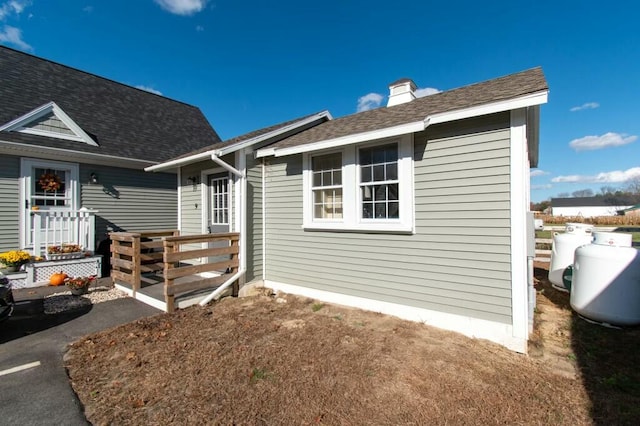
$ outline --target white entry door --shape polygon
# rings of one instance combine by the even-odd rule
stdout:
[[[231,194],[229,177],[227,173],[208,175],[209,191],[209,233],[225,233],[230,232],[231,228]],[[221,241],[210,243],[210,248],[224,247],[228,246],[228,241]],[[211,263],[219,262],[228,258],[228,256],[221,256],[219,257],[211,257],[207,260]],[[225,267],[219,271],[225,273]]]
[[[21,163],[21,201],[22,205],[20,217],[21,229],[20,243],[21,247],[32,247],[34,235],[33,230],[34,217],[31,213],[34,208],[41,211],[54,210],[78,210],[78,164],[32,159],[23,159]],[[42,241],[47,240],[42,236]]]

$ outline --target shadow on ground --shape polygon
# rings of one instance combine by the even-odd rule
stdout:
[[[640,421],[640,349],[640,327],[631,327],[622,329],[610,328],[588,322],[572,311],[571,324],[570,343],[583,383],[592,403],[591,413],[594,425],[637,425]],[[534,273],[538,281],[536,289],[541,292],[553,303],[570,310],[570,296],[553,288],[548,280],[548,270],[536,267]]]
[[[73,310],[52,314],[44,314],[43,299],[25,301],[17,304],[11,317],[0,325],[0,343],[8,342],[29,335],[40,332],[70,321],[88,313],[92,308],[91,304],[86,305]]]

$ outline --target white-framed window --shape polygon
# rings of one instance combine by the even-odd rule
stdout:
[[[303,156],[304,207],[303,211],[304,219],[303,225],[305,229],[409,233],[414,231],[413,172],[413,135],[403,136],[376,142],[344,146],[338,151],[334,150],[322,152],[308,153]]]
[[[343,215],[343,209],[342,196],[343,192],[342,185],[342,152],[313,156],[311,160],[312,178],[313,220],[333,219],[342,219]]]

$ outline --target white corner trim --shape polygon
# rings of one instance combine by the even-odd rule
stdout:
[[[528,340],[528,278],[526,240],[526,212],[528,208],[527,182],[528,168],[526,129],[526,109],[511,110],[510,147],[510,203],[511,207],[510,218],[511,227],[510,231],[511,257],[512,322],[514,338]]]
[[[292,147],[276,149],[258,150],[257,155],[258,158],[266,156],[271,152],[277,157],[328,149],[354,144],[362,142],[366,142],[418,132],[424,130],[425,126],[423,120],[418,122],[408,123],[397,126],[360,133],[313,143]]]
[[[61,139],[83,142],[95,146],[99,145],[79,126],[54,102],[52,101],[37,108],[15,119],[10,122],[0,126],[0,132],[5,131],[11,131]],[[54,132],[29,128],[25,127],[30,123],[50,113],[51,112],[69,128],[75,135],[70,135]]]
[[[264,286],[275,290],[311,298],[327,302],[381,313],[439,328],[460,333],[468,337],[486,339],[506,347],[511,350],[522,353],[527,353],[527,340],[514,336],[511,325],[464,316],[452,314],[376,300],[320,290],[268,280],[264,281]]]
[[[547,103],[548,97],[548,90],[527,95],[512,99],[461,109],[437,114],[430,115],[425,118],[425,127],[436,124],[495,113],[518,109],[541,104]]]

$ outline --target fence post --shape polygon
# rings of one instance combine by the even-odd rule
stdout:
[[[32,227],[33,237],[33,256],[41,256],[45,253],[42,252],[42,217],[38,211],[33,211],[35,212],[31,212],[31,216],[33,225]]]
[[[133,297],[135,298],[137,291],[140,287],[141,281],[141,267],[140,246],[141,238],[140,234],[135,234],[132,240],[133,258],[132,256],[133,268],[134,268],[132,272],[133,278],[132,289],[133,293]]]

